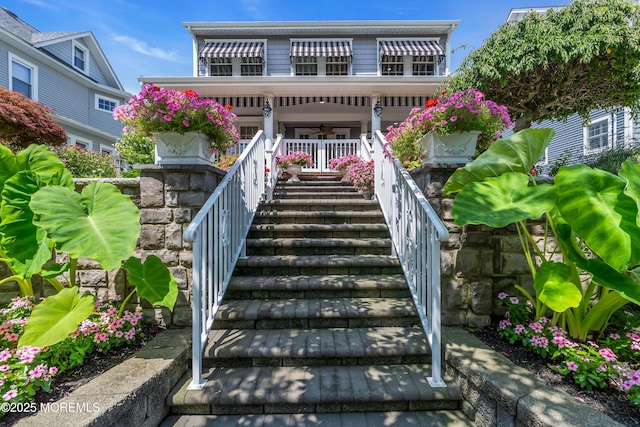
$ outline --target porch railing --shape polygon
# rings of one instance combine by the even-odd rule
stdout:
[[[193,310],[192,371],[192,380],[188,388],[195,389],[202,388],[202,353],[217,312],[238,258],[245,255],[245,239],[265,189],[265,148],[266,138],[261,130],[256,135],[184,232],[184,240],[192,243],[193,259],[192,306]]]
[[[379,130],[373,136],[373,146],[375,165],[375,194],[381,206],[393,243],[394,251],[401,264],[431,349],[432,359],[432,373],[428,380],[433,387],[447,387],[442,378],[441,331],[440,242],[448,240],[449,232],[411,177],[398,160],[392,160],[384,155],[385,138]]]

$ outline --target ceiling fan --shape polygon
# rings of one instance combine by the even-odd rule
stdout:
[[[331,127],[325,126],[321,123],[318,128],[319,129],[318,131],[313,133],[314,134],[320,134],[329,135],[334,134],[333,129],[333,127]]]

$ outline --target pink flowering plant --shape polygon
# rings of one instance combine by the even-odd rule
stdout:
[[[131,97],[128,103],[115,108],[113,114],[114,118],[123,124],[125,132],[132,130],[147,136],[154,132],[175,132],[181,134],[188,132],[197,132],[207,136],[214,150],[225,152],[228,147],[239,141],[239,134],[233,123],[238,118],[231,111],[231,105],[223,106],[213,99],[201,97],[198,93],[192,90],[180,91],[168,89],[157,86],[152,83],[147,83],[142,88],[139,94]]]
[[[333,158],[329,160],[329,169],[337,171],[343,174],[346,173],[346,168],[352,164],[357,163],[361,161],[361,159],[358,155],[354,154],[348,154],[350,155],[345,155],[338,157]]]
[[[487,99],[484,94],[473,88],[449,94],[444,91],[436,98],[427,101],[423,109],[416,108],[412,110],[407,118],[396,127],[392,126],[388,127],[386,138],[388,142],[388,148],[394,157],[412,166],[419,162],[422,151],[416,142],[427,133],[432,132],[437,135],[449,135],[457,132],[472,131],[480,131],[478,138],[478,154],[487,149],[489,145],[502,136],[503,131],[513,126],[506,107]]]
[[[312,157],[309,153],[301,151],[297,151],[281,156],[276,156],[276,165],[282,169],[286,169],[292,165],[297,165],[302,167],[307,166],[307,167],[312,165]]]
[[[359,193],[363,193],[374,190],[374,160],[368,161],[361,160],[356,163],[349,165],[346,170],[346,177],[354,186]]]
[[[617,388],[628,394],[628,398],[640,407],[640,371],[637,366],[640,361],[640,333],[638,329],[640,322],[638,312],[625,311],[615,320],[625,319],[619,331],[609,333],[604,337],[592,340],[580,341],[574,339],[563,329],[554,324],[544,316],[533,321],[535,312],[532,302],[520,296],[511,296],[502,291],[498,296],[498,304],[507,308],[504,317],[499,321],[497,330],[500,337],[511,344],[520,345],[541,356],[551,360],[550,368],[573,379],[581,388],[591,389]]]
[[[0,310],[0,395],[2,402],[17,403],[32,401],[38,390],[49,392],[55,376],[84,362],[86,355],[96,352],[103,352],[129,344],[144,338],[140,322],[142,314],[125,311],[121,317],[118,316],[117,299],[97,299],[94,304],[94,312],[90,317],[77,325],[76,331],[63,341],[48,347],[18,346],[18,340],[24,332],[24,326],[29,319],[33,310],[37,305],[34,297],[15,297],[8,306]],[[0,410],[0,418],[6,414]]]

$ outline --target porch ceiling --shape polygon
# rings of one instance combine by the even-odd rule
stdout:
[[[186,77],[146,76],[138,78],[142,84],[150,82],[163,87],[180,90],[192,89],[204,96],[220,97],[227,96],[327,96],[335,95],[344,96],[414,96],[418,94],[425,96],[432,96],[449,78],[440,76],[414,77],[349,76],[339,78],[331,77],[270,76],[266,77]]]

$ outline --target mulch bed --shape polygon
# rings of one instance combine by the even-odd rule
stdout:
[[[99,352],[95,352],[87,356],[83,364],[75,367],[58,375],[52,380],[50,393],[42,391],[37,392],[34,399],[37,409],[43,404],[54,402],[67,396],[75,390],[103,373],[127,359],[163,330],[163,329],[155,325],[142,324],[144,339],[137,339],[134,343],[113,349],[105,353]],[[0,419],[0,426],[10,426],[18,420],[34,414],[27,412],[20,413],[16,412],[10,412]]]
[[[500,339],[495,325],[481,329],[473,329],[469,331],[490,347],[509,359],[516,365],[527,369],[536,375],[547,384],[564,391],[578,400],[606,414],[618,422],[626,426],[640,426],[640,410],[631,402],[625,396],[622,392],[614,389],[596,390],[588,390],[580,388],[570,379],[550,369],[550,361],[534,353],[523,347],[512,345]]]

